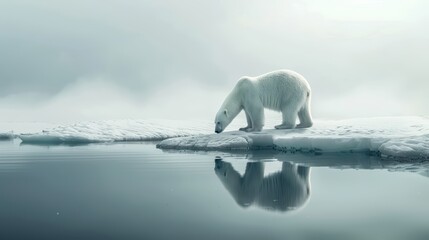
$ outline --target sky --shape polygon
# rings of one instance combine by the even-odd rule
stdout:
[[[291,69],[303,75],[311,85],[313,93],[312,113],[315,119],[337,119],[363,117],[416,115],[429,115],[428,99],[429,77],[426,67],[429,60],[429,17],[426,13],[429,3],[422,0],[349,0],[233,1],[175,0],[146,1],[82,0],[67,1],[59,0],[0,0],[0,121],[72,121],[133,118],[154,119],[206,119],[211,121],[225,97],[241,76],[255,76],[278,69]]]

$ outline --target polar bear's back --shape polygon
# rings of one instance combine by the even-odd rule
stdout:
[[[257,90],[264,107],[277,111],[281,111],[283,107],[288,105],[292,103],[293,104],[302,105],[305,101],[311,91],[310,87],[308,83],[303,76],[295,72],[288,70],[279,70],[272,72],[268,73],[255,77],[251,78],[251,79]]]

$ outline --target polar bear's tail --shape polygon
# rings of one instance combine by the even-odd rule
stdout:
[[[298,115],[300,122],[299,126],[298,124],[297,127],[298,128],[307,128],[312,126],[313,124],[311,113],[311,106],[310,108],[311,101],[311,93],[309,92],[307,92],[306,100],[302,108],[299,110]]]

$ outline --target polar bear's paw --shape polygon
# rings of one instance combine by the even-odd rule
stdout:
[[[314,124],[310,123],[301,123],[297,125],[296,128],[308,128],[312,126]]]
[[[243,130],[241,131],[250,132],[258,132],[262,131],[262,128],[258,128],[248,127],[250,128],[246,128]]]
[[[252,128],[250,126],[246,126],[248,127],[239,128],[239,131],[246,131],[246,132],[250,129]]]
[[[283,124],[279,125],[277,125],[276,124],[275,129],[291,129],[295,128],[295,125],[293,124]]]

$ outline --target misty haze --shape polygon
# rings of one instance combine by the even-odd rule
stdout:
[[[371,0],[319,1],[302,0],[282,1],[185,1],[17,0],[0,0],[0,239],[424,239],[429,238],[429,225],[426,220],[429,213],[429,109],[427,105],[429,81],[426,65],[429,60],[429,17],[426,12],[429,6],[427,1]]]

